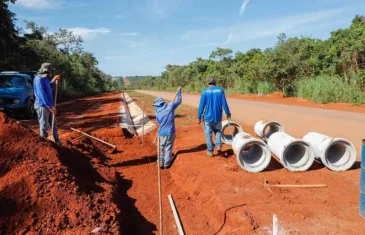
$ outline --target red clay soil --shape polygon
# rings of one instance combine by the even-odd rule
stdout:
[[[121,103],[120,94],[115,93],[86,98],[60,106],[58,119],[60,132],[64,147],[59,147],[37,136],[24,126],[11,121],[1,121],[0,140],[0,204],[6,206],[6,210],[1,210],[0,219],[0,234],[26,234],[28,230],[36,234],[89,234],[92,228],[102,226],[111,234],[159,234],[159,213],[157,183],[156,145],[152,144],[156,131],[149,133],[145,138],[143,147],[141,137],[132,137],[128,132],[115,126],[117,120]],[[177,230],[167,197],[168,193],[173,196],[186,234],[270,234],[273,214],[278,216],[281,234],[362,234],[365,222],[358,214],[359,186],[359,163],[355,164],[354,168],[345,172],[332,172],[316,162],[308,172],[296,173],[288,172],[274,158],[266,171],[254,174],[246,172],[239,168],[230,146],[224,146],[222,155],[211,158],[207,156],[203,128],[195,123],[196,110],[183,105],[178,108],[176,113],[177,137],[174,150],[175,156],[172,168],[162,171],[164,234],[177,234]],[[327,184],[329,188],[315,189],[273,189],[273,195],[262,186],[265,179],[274,184]],[[115,154],[109,153],[110,148],[100,143],[70,131],[70,127],[78,128],[118,146]],[[146,114],[154,121],[154,113],[151,105],[154,98],[130,93],[138,105],[143,99]],[[21,121],[37,132],[37,121]],[[248,131],[253,127],[242,126]]]
[[[108,231],[114,233],[119,231],[119,225],[116,218],[118,210],[116,206],[112,201],[112,185],[113,177],[107,178],[93,168],[88,157],[76,150],[59,147],[48,141],[42,139],[31,130],[0,113],[0,209],[0,234],[85,234],[85,231],[89,231],[98,226],[108,227]],[[107,172],[106,176],[111,176],[113,173]],[[110,171],[108,168],[103,171]]]

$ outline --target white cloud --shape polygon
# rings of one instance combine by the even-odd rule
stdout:
[[[228,44],[232,41],[233,35],[233,33],[229,33],[228,39],[226,40],[224,44]]]
[[[74,27],[76,28],[69,28],[68,30],[72,31],[75,34],[81,36],[81,38],[85,40],[92,39],[98,36],[99,35],[105,35],[110,33],[111,31],[110,29],[106,28],[99,28],[93,29],[78,27]]]
[[[246,9],[248,4],[249,4],[250,0],[244,0],[242,4],[239,12],[239,16],[242,17]]]
[[[196,17],[192,19],[193,21],[202,22],[217,23],[222,23],[225,21],[222,19],[210,17],[199,16],[201,17]]]
[[[130,46],[131,48],[135,48],[134,49],[143,47],[146,43],[142,42],[135,42],[133,41]]]
[[[147,0],[147,11],[155,18],[160,19],[164,19],[168,17],[174,12],[179,10],[183,7],[180,6],[186,2],[186,0]]]
[[[60,8],[64,6],[71,7],[83,7],[87,5],[84,3],[78,3],[74,1],[66,0],[18,0],[14,3],[17,4],[18,4],[26,8],[31,9],[55,9]]]
[[[18,15],[17,13],[16,18],[29,21],[50,21],[50,19],[48,18],[40,17],[32,16]]]
[[[112,56],[105,56],[105,60],[121,60],[129,58],[128,57],[124,55],[114,55]]]
[[[243,23],[232,25],[228,27],[218,27],[206,30],[197,30],[185,32],[182,36],[182,40],[194,43],[198,45],[210,43],[212,38],[216,40],[228,43],[236,43],[277,36],[281,33],[288,33],[310,25],[313,31],[318,25],[329,24],[336,19],[339,14],[347,9],[341,8],[338,9],[334,9],[323,11],[309,12],[296,15],[288,16],[277,18],[271,18],[252,21],[247,21]],[[231,32],[233,36],[230,36]],[[229,35],[227,40],[227,35]]]
[[[129,33],[123,33],[120,35],[125,36],[136,36],[140,34],[136,32],[131,32]]]
[[[35,9],[51,9],[60,7],[62,5],[62,1],[58,0],[17,0],[16,3],[26,8]]]

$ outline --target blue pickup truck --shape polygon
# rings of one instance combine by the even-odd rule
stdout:
[[[34,105],[34,99],[35,101],[33,86],[34,72],[0,72],[0,111],[2,111],[13,114],[19,114],[24,115],[29,118],[33,118],[35,114]]]

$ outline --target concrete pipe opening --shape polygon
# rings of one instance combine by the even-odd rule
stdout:
[[[227,120],[222,122],[222,138],[221,136],[223,143],[224,143],[228,145],[232,145],[233,139],[235,137],[238,133],[242,133],[243,131],[242,127],[237,123],[229,121],[229,124]],[[233,135],[233,138],[232,137]]]
[[[282,127],[279,123],[273,122],[269,124],[264,128],[263,135],[264,133],[264,139],[268,139],[272,134],[277,132],[281,132],[283,128]]]
[[[237,160],[241,168],[242,168],[247,171],[252,172],[258,172],[262,171],[267,167],[270,162],[271,158],[271,153],[267,146],[263,143],[255,140],[243,145],[242,145],[240,150],[238,154],[236,154],[237,156]]]
[[[270,136],[275,133],[280,132],[284,132],[284,128],[283,127],[279,122],[273,121],[259,120],[261,121],[256,122],[255,127],[254,125],[254,130],[257,136],[258,136],[265,140],[265,142],[267,142]]]
[[[314,147],[316,156],[325,166],[331,170],[336,171],[343,171],[347,170],[351,168],[355,162],[357,157],[356,150],[352,143],[347,140],[343,138],[335,138],[328,136],[315,132],[311,132],[306,135],[302,139],[309,143]]]
[[[284,166],[291,171],[305,171],[310,168],[314,160],[314,154],[312,150],[310,145],[304,142],[300,141],[296,141],[287,146],[283,153],[282,159],[283,159]]]
[[[348,142],[344,140],[337,140],[333,142],[332,143],[332,144],[328,146],[324,153],[325,160],[327,164],[326,165],[332,170],[337,171],[341,171],[349,169],[353,165],[356,160],[356,153],[354,147]]]

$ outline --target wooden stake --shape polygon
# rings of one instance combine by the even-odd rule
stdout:
[[[289,188],[325,188],[328,186],[324,184],[320,184],[306,185],[273,185],[267,184],[268,187],[272,187]]]

